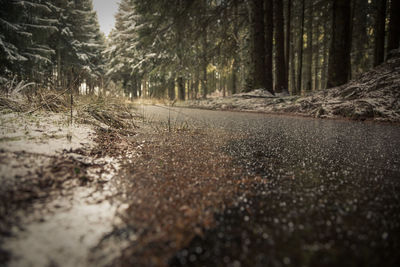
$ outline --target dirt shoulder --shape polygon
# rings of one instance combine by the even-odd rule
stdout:
[[[214,98],[202,100],[192,100],[185,102],[175,104],[180,106],[196,108],[258,112],[279,114],[298,115],[319,118],[345,118],[353,120],[368,120],[390,122],[400,122],[400,52],[394,54],[392,58],[383,64],[363,74],[359,77],[342,86],[314,92],[302,97],[298,96],[274,96],[263,90],[257,90],[247,93],[242,93],[224,98]]]
[[[171,257],[190,242],[194,236],[200,236],[215,225],[214,215],[223,210],[242,194],[242,190],[261,180],[243,178],[242,172],[222,150],[227,134],[222,131],[207,131],[195,128],[185,123],[169,125],[145,118],[129,106],[112,102],[93,103],[78,105],[74,112],[74,123],[70,125],[69,110],[55,111],[42,110],[34,112],[14,111],[7,107],[2,109],[2,129],[0,161],[2,187],[0,196],[0,262],[15,266],[21,265],[40,266],[51,264],[99,266],[117,265],[166,266]]]
[[[2,185],[0,189],[0,262],[15,266],[47,266],[52,262],[65,264],[67,266],[85,265],[88,261],[86,253],[101,239],[102,235],[112,230],[118,205],[112,205],[108,199],[113,192],[108,184],[118,171],[121,159],[129,144],[121,142],[123,138],[134,135],[136,118],[133,110],[129,110],[124,104],[111,99],[107,104],[101,99],[80,99],[75,103],[72,124],[67,100],[59,97],[51,107],[40,102],[28,105],[29,101],[24,95],[16,98],[2,96],[0,100],[1,123],[0,136],[0,181]]]

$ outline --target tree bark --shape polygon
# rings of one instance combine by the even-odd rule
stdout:
[[[330,54],[328,66],[328,74],[327,87],[329,88],[342,85],[348,81],[350,69],[350,62],[351,40],[350,36],[351,2],[347,0],[335,0],[333,4],[331,41]]]

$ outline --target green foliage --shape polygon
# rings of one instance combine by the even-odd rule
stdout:
[[[18,0],[14,1],[0,0],[1,9],[0,14],[0,60],[2,67],[0,71],[0,76],[17,76],[21,79],[49,84],[56,82],[60,85],[70,85],[73,80],[97,80],[104,74],[104,61],[101,53],[105,47],[105,39],[99,28],[96,14],[93,10],[92,0],[34,0],[26,1]],[[57,67],[57,76],[53,73]]]
[[[42,67],[51,64],[51,56],[54,54],[54,50],[50,48],[46,42],[50,33],[58,30],[54,25],[54,21],[49,18],[51,11],[46,4],[39,0],[23,1],[19,0],[15,1],[0,0],[0,60],[1,64],[0,75],[5,76],[9,76],[16,74],[22,77],[32,78],[41,74]]]

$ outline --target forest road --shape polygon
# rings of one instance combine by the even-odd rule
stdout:
[[[47,188],[40,183],[31,191],[49,194],[32,202],[29,197],[20,210],[10,205],[10,217],[0,223],[0,265],[11,266],[261,266],[400,266],[400,145],[400,126],[392,124],[315,119],[274,115],[138,105],[127,119],[137,118],[134,122],[138,127],[96,132],[95,147],[81,150],[73,150],[43,163],[43,172],[26,176],[32,180],[50,177],[47,181],[67,179],[58,186]],[[30,191],[17,188],[12,196],[19,197]],[[75,129],[84,130],[82,124]]]
[[[400,166],[400,125],[316,119],[259,114],[171,108],[156,106],[140,106],[139,110],[154,121],[169,122],[171,126],[184,124],[205,129],[212,135],[213,129],[224,130],[231,138],[227,138],[223,150],[229,155],[249,174],[266,179],[266,183],[256,185],[252,191],[244,194],[229,208],[217,216],[217,226],[200,237],[195,238],[170,261],[170,266],[339,266],[400,266]]]

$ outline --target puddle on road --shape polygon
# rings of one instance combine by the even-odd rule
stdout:
[[[16,228],[12,230],[12,237],[6,241],[4,248],[11,253],[11,259],[8,266],[50,266],[54,265],[71,266],[84,266],[91,265],[89,261],[89,256],[91,248],[95,247],[105,234],[112,231],[114,225],[119,223],[118,219],[115,215],[118,207],[106,200],[100,201],[92,198],[93,190],[88,190],[84,188],[79,188],[73,195],[68,198],[64,197],[57,199],[46,205],[51,211],[44,215],[40,221],[28,222],[23,230]],[[30,217],[41,217],[36,214],[33,214],[26,219]]]

